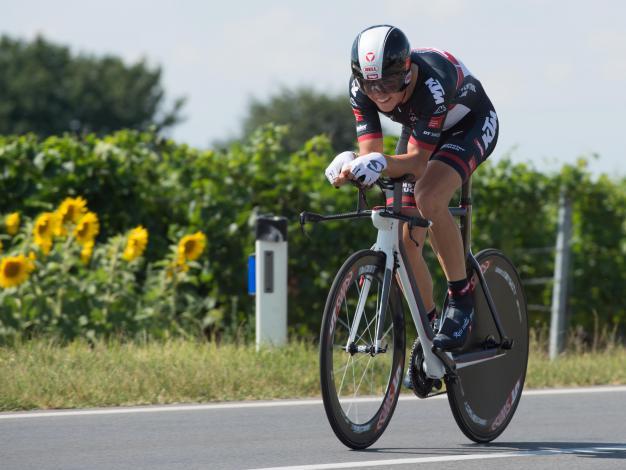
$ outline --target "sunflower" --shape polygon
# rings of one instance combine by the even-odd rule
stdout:
[[[75,198],[66,198],[60,205],[56,212],[56,217],[54,229],[54,234],[57,236],[63,236],[67,235],[66,226],[71,223],[76,224],[87,211],[87,201],[81,197]]]
[[[49,254],[52,244],[52,240],[54,220],[54,214],[50,212],[45,212],[38,216],[35,222],[33,232],[35,245],[39,246],[45,255]]]
[[[22,255],[6,257],[0,260],[0,287],[7,288],[18,286],[27,280],[30,273],[34,268],[34,264],[32,260]]]
[[[99,227],[100,229],[98,218],[96,214],[92,212],[88,212],[80,218],[77,225],[74,230],[74,235],[79,243],[83,245],[93,241],[99,232]]]
[[[201,232],[197,232],[197,233],[183,237],[179,243],[177,248],[178,260],[179,263],[183,263],[188,260],[191,261],[196,260],[201,255],[205,248],[206,244],[206,236]]]
[[[122,256],[123,259],[130,262],[142,255],[148,243],[148,232],[143,226],[139,226],[131,230],[129,233],[125,249]]]
[[[93,254],[94,244],[94,240],[89,240],[91,241],[88,241],[82,245],[81,254],[81,260],[84,264],[88,264]]]
[[[15,212],[6,216],[5,221],[6,230],[8,234],[12,236],[16,234],[19,229],[20,223],[20,216],[19,212]]]

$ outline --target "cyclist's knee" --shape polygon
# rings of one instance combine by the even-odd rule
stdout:
[[[422,228],[415,228],[411,231],[412,233],[410,234],[408,229],[405,224],[405,228],[403,232],[403,240],[404,246],[408,248],[411,251],[415,250],[420,254],[425,241],[426,235],[426,229]],[[414,243],[417,242],[417,245]]]
[[[416,190],[416,201],[418,209],[424,218],[431,219],[443,211],[448,211],[448,201],[442,195],[432,191],[425,191],[418,188]]]

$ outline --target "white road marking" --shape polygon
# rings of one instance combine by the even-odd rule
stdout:
[[[6,413],[0,413],[0,420],[57,417],[127,414],[191,411],[200,411],[234,409],[300,406],[322,405],[322,399],[305,399],[299,400],[254,401],[211,404],[153,406],[137,407],[116,407],[96,409],[71,410],[67,411],[61,410],[22,412]],[[626,392],[626,386],[601,386],[597,387],[529,390],[523,392],[523,396],[559,395],[578,394],[587,394],[621,392]],[[398,400],[402,401],[423,401],[411,394],[402,394]],[[367,398],[353,400],[360,403],[373,402],[381,399]],[[440,395],[426,400],[446,399],[447,395]]]
[[[402,465],[426,463],[448,462],[504,458],[516,458],[536,456],[546,456],[570,454],[584,453],[601,454],[605,452],[626,452],[626,446],[619,446],[617,447],[597,447],[575,448],[547,448],[542,450],[475,454],[466,454],[442,456],[378,460],[344,462],[295,466],[258,468],[252,470],[327,470],[351,468],[372,467]]]

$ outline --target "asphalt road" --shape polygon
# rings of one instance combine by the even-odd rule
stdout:
[[[0,469],[134,469],[234,469],[303,468],[307,470],[343,468],[444,469],[626,469],[626,386],[570,391],[524,393],[516,414],[508,429],[491,445],[476,445],[467,440],[457,428],[445,399],[418,400],[407,396],[400,401],[390,425],[381,439],[366,451],[350,451],[336,439],[327,421],[320,400],[233,403],[226,405],[210,405],[98,409],[100,410],[18,413],[0,413]]]

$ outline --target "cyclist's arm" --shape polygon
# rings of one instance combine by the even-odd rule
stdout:
[[[429,159],[433,151],[422,148],[409,141],[407,148],[407,153],[400,155],[386,155],[387,167],[385,173],[388,177],[395,178],[400,177],[406,174],[413,174],[417,180],[422,176],[426,168]]]
[[[403,176],[406,174],[413,174],[418,180],[424,172],[428,161],[433,151],[421,147],[411,139],[407,146],[407,153],[399,155],[384,155],[387,162],[387,169],[384,171],[386,176],[394,178]],[[381,138],[359,141],[359,155],[365,155],[374,152],[383,153],[383,139]]]

